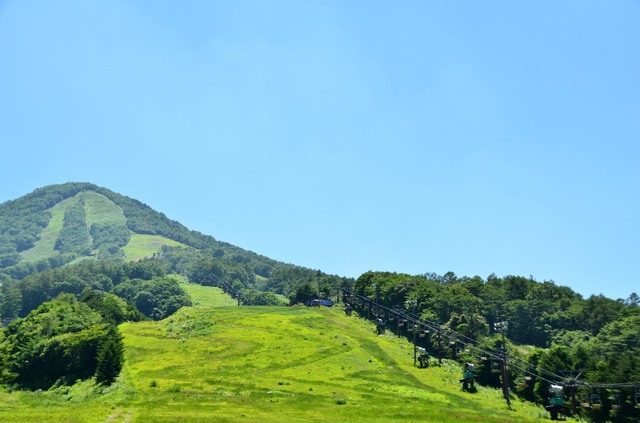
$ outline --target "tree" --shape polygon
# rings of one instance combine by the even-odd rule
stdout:
[[[100,341],[106,335],[105,325],[101,323],[102,317],[86,304],[78,302],[72,294],[64,294],[50,302],[45,302],[23,319],[17,319],[7,326],[2,348],[7,351],[6,370],[12,377],[10,381],[20,386],[35,389],[47,389],[59,380],[65,383],[89,377],[95,373],[97,348]]]
[[[298,286],[293,293],[289,297],[291,304],[303,303],[317,296],[318,294],[316,289],[314,285],[310,282],[306,282]]]
[[[105,385],[111,385],[119,375],[124,363],[124,347],[122,337],[116,326],[111,326],[108,331],[107,334],[98,347],[96,371],[95,375],[97,383]]]
[[[2,285],[2,301],[0,305],[0,313],[2,317],[12,319],[17,318],[22,308],[22,293],[15,283],[7,283]]]

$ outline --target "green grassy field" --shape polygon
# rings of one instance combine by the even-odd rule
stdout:
[[[138,234],[132,233],[129,242],[122,249],[125,255],[126,261],[136,261],[144,258],[153,256],[154,253],[159,252],[162,246],[178,246],[187,247],[184,244],[159,235],[154,235]]]
[[[460,365],[446,362],[443,366],[420,369],[413,367],[412,345],[392,335],[375,336],[372,324],[356,317],[347,317],[338,307],[314,309],[299,307],[238,307],[218,289],[185,285],[196,306],[181,309],[178,313],[161,322],[126,323],[121,326],[125,339],[127,361],[118,382],[113,387],[103,389],[86,382],[70,388],[61,387],[52,392],[34,393],[20,392],[0,394],[0,421],[40,422],[49,421],[83,422],[267,422],[337,421],[366,422],[533,422],[549,416],[543,409],[514,400],[510,411],[497,390],[480,387],[477,393],[464,393],[457,380],[461,372]]]
[[[179,276],[180,283],[181,287],[185,290],[191,299],[194,308],[208,308],[234,306],[237,306],[237,301],[228,295],[224,294],[223,290],[217,287],[210,287],[189,283],[188,284],[185,277]]]

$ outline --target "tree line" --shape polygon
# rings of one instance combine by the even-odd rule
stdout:
[[[550,380],[559,375],[568,379],[556,380],[563,383],[580,374],[579,382],[598,386],[593,389],[578,389],[578,402],[588,405],[594,392],[608,406],[583,408],[583,414],[593,421],[639,422],[636,404],[640,378],[640,298],[634,292],[626,299],[613,300],[599,294],[585,298],[567,287],[557,285],[552,281],[537,282],[532,278],[513,276],[498,277],[492,274],[485,280],[479,277],[458,277],[450,272],[442,276],[436,274],[412,275],[384,272],[366,272],[354,282],[353,293],[372,300],[386,308],[414,314],[424,321],[435,322],[442,334],[451,334],[443,344],[432,336],[416,336],[418,345],[428,349],[433,355],[477,364],[475,372],[479,383],[498,388],[502,385],[500,373],[496,371],[496,360],[481,351],[500,351],[504,347],[513,363],[508,372],[509,390],[527,400],[543,403],[548,399]],[[421,328],[400,328],[397,321],[386,321],[388,327],[411,340]],[[368,318],[370,311],[365,308],[358,311]],[[627,388],[615,388],[621,383]]]

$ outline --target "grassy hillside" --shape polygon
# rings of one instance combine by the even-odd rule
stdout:
[[[67,210],[80,202],[84,203],[87,227],[96,224],[115,224],[126,225],[126,219],[121,208],[103,195],[92,191],[83,191],[70,198],[64,200],[58,203],[50,209],[51,219],[47,227],[42,230],[40,237],[34,247],[22,253],[22,258],[26,261],[37,261],[59,254],[54,248],[63,226],[64,215]],[[127,260],[138,260],[146,257],[150,257],[155,253],[159,252],[162,246],[186,246],[181,243],[159,235],[138,234],[132,233],[129,243],[122,248]]]
[[[67,210],[80,202],[84,203],[87,227],[91,227],[94,223],[99,224],[105,224],[112,223],[124,225],[127,223],[121,208],[103,195],[92,191],[85,191],[79,193],[72,197],[64,200],[49,209],[51,216],[49,223],[40,234],[40,238],[31,249],[22,252],[22,258],[26,261],[35,261],[47,258],[59,254],[54,248],[64,222],[64,215]]]
[[[43,229],[40,235],[40,239],[35,244],[32,248],[21,253],[22,259],[25,261],[35,261],[48,258],[49,257],[58,254],[55,250],[54,247],[59,234],[63,226],[64,214],[68,207],[75,203],[74,199],[72,198],[60,202],[50,209],[51,218],[47,227]]]
[[[50,392],[0,394],[0,421],[143,422],[259,421],[264,422],[330,421],[517,422],[535,421],[546,414],[542,409],[515,401],[512,411],[507,409],[499,391],[480,387],[475,394],[463,392],[457,380],[460,376],[460,366],[452,364],[426,369],[413,368],[412,346],[392,335],[377,337],[369,323],[355,317],[348,317],[338,308],[237,307],[216,288],[188,286],[195,304],[160,322],[127,323],[121,326],[125,339],[127,361],[119,382],[104,391],[85,383],[70,388],[62,387]]]
[[[192,301],[193,307],[198,308],[227,307],[225,306],[237,306],[237,301],[226,294],[224,292],[221,288],[215,287],[211,287],[188,283],[183,279],[181,286],[187,293]]]
[[[237,279],[246,286],[261,290],[267,287],[276,293],[288,295],[300,282],[315,278],[315,270],[280,262],[227,243],[188,228],[141,202],[90,183],[69,182],[64,184],[46,186],[14,200],[0,203],[0,279],[6,278],[19,280],[39,271],[56,268],[88,257],[110,260],[135,260],[151,256],[165,246],[191,247],[195,250],[176,252],[176,248],[166,255],[169,265],[183,269],[187,262],[213,259],[229,278],[229,284]],[[334,287],[341,284],[340,278],[322,274],[323,278]]]
[[[126,260],[139,260],[143,258],[150,257],[155,253],[159,252],[163,246],[181,246],[185,247],[187,246],[181,243],[159,235],[153,235],[137,234],[133,233],[130,240],[122,249],[125,255]]]
[[[186,309],[160,323],[128,324],[123,327],[127,349],[126,375],[133,382],[141,400],[132,421],[172,421],[178,412],[182,421],[201,421],[214,416],[221,421],[428,421],[437,422],[458,421],[515,422],[532,421],[545,413],[530,405],[516,404],[513,411],[508,411],[498,391],[481,388],[477,394],[463,393],[459,384],[460,370],[459,365],[446,365],[441,368],[419,369],[413,367],[412,347],[394,336],[376,337],[371,326],[361,320],[347,317],[337,309],[227,307]],[[151,350],[155,359],[149,359]]]

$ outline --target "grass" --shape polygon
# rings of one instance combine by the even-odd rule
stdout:
[[[126,224],[126,219],[121,208],[106,197],[100,194],[90,191],[79,193],[73,197],[64,200],[58,203],[50,209],[52,217],[48,225],[40,234],[40,238],[31,249],[22,252],[22,258],[26,261],[36,261],[53,256],[58,255],[58,251],[54,249],[56,241],[63,226],[65,212],[80,201],[84,200],[87,227],[90,228],[92,224],[97,223],[101,224],[110,223]]]
[[[225,294],[223,290],[217,287],[209,287],[188,283],[184,277],[179,277],[181,282],[180,284],[190,297],[195,308],[209,308],[218,307],[237,306],[237,300],[233,299],[229,295]]]
[[[372,324],[356,317],[347,317],[338,307],[313,309],[302,307],[232,307],[230,299],[217,288],[184,285],[196,305],[182,310],[162,322],[125,323],[121,326],[126,348],[126,364],[116,387],[103,390],[85,382],[67,392],[37,394],[22,392],[0,395],[0,421],[131,422],[300,422],[304,421],[395,422],[415,421],[428,422],[533,422],[549,415],[540,408],[517,401],[508,410],[498,390],[479,387],[476,394],[463,392],[458,381],[461,371],[460,365],[445,361],[444,366],[421,369],[413,367],[413,348],[405,340],[391,335],[375,336]]]
[[[121,208],[103,195],[92,191],[87,191],[77,195],[82,195],[85,201],[85,212],[88,229],[94,224],[114,224],[126,225],[126,218]]]
[[[79,193],[73,197],[60,202],[50,209],[52,217],[48,225],[40,234],[40,238],[31,249],[22,252],[23,261],[36,261],[60,254],[54,249],[56,241],[63,226],[65,211],[84,199],[86,221],[88,229],[95,223],[99,224],[114,223],[125,225],[126,219],[121,208],[106,197],[100,194],[90,191]],[[137,260],[153,256],[154,253],[159,252],[162,246],[183,246],[185,245],[162,236],[136,234],[132,233],[129,243],[122,248],[127,260]]]
[[[167,320],[157,323],[129,324],[123,326],[127,348],[127,372],[141,398],[132,422],[172,421],[178,411],[181,421],[204,421],[210,415],[221,421],[423,421],[442,422],[455,421],[522,422],[536,420],[541,411],[535,407],[515,402],[513,411],[508,410],[498,390],[480,388],[477,394],[465,394],[457,381],[461,372],[460,365],[449,363],[440,368],[418,369],[413,367],[412,348],[404,340],[391,336],[376,337],[370,324],[359,319],[346,317],[340,310],[273,307],[232,307],[210,308],[185,308]]]
[[[162,246],[179,246],[186,247],[186,245],[162,236],[156,235],[136,234],[132,232],[130,241],[122,249],[125,255],[127,261],[133,260],[134,261],[153,256],[153,254],[160,251]]]
[[[68,207],[74,205],[78,200],[73,197],[60,202],[50,209],[52,216],[47,227],[43,229],[40,235],[40,239],[35,244],[32,248],[21,253],[23,261],[36,261],[50,257],[58,254],[54,247],[59,234],[62,228],[64,219],[64,215]]]

